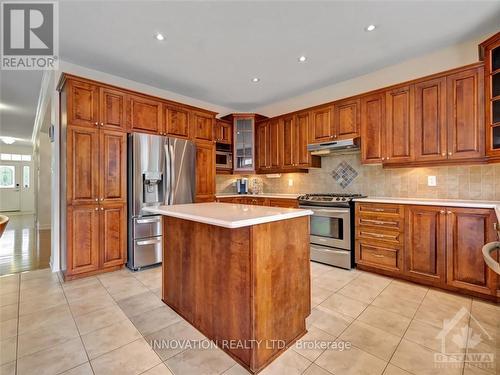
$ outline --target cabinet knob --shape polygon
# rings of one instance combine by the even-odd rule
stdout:
[[[334,135],[333,138],[337,138],[337,135]]]
[[[444,210],[440,210],[440,214],[445,214],[445,211]]]
[[[102,208],[101,206],[101,211],[104,210],[103,206]]]
[[[445,212],[448,214],[446,215],[449,215],[453,212],[450,211]]]
[[[391,157],[387,157],[386,160],[389,160],[390,158]]]
[[[451,156],[452,154],[452,152],[448,152],[448,155]]]
[[[442,156],[446,156],[446,153],[444,152],[443,151]]]
[[[95,198],[96,203],[98,200],[98,198]]]
[[[95,208],[96,212],[99,208],[97,207]]]
[[[104,198],[100,198],[100,201],[104,201]]]
[[[382,157],[381,160],[384,161],[385,159],[385,157]]]
[[[100,124],[102,127],[104,125],[102,121]]]
[[[98,126],[98,122],[95,122],[95,125]]]

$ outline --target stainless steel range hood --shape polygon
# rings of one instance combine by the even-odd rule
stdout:
[[[330,154],[342,151],[355,151],[359,150],[359,138],[355,138],[353,139],[349,139],[337,141],[332,141],[315,144],[308,144],[307,149],[312,155],[316,155],[323,156],[330,155]]]

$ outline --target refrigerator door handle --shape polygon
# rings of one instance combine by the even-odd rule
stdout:
[[[166,177],[165,186],[166,189],[165,194],[165,202],[167,205],[171,205],[170,196],[171,198],[171,178],[172,180],[171,172],[172,174],[170,155],[170,145],[168,137],[164,146],[166,162],[165,169],[165,173]]]
[[[174,204],[174,199],[175,195],[174,195],[176,184],[176,178],[177,178],[175,166],[175,151],[176,141],[174,140],[169,140],[170,165],[171,180],[170,183],[171,183],[170,188],[170,205]]]

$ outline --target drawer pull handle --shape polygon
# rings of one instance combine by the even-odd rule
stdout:
[[[383,212],[386,211],[382,208],[374,208],[371,210],[378,212]]]
[[[385,256],[384,255],[376,254],[371,254],[375,257],[380,258],[384,258]]]
[[[375,237],[380,238],[382,238],[389,237],[383,234],[374,233],[370,232],[361,232],[364,233],[366,235]]]
[[[158,244],[162,242],[160,238],[159,240],[150,240],[138,241],[137,244],[138,246],[142,246],[154,244]]]
[[[136,221],[138,225],[139,224],[156,223],[160,222],[160,219],[158,218],[154,218],[156,219],[139,219]]]

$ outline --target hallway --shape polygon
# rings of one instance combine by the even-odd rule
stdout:
[[[50,256],[51,230],[43,230],[37,231],[35,228],[35,222],[34,215],[29,215],[16,215],[10,216],[10,220],[4,233],[0,240],[0,276],[8,274],[49,267]]]

